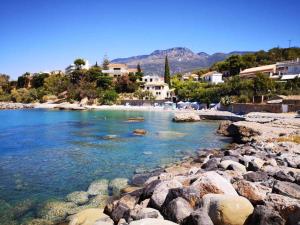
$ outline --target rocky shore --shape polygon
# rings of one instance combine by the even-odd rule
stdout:
[[[299,225],[300,219],[300,119],[291,114],[250,113],[244,117],[244,121],[221,121],[217,134],[232,137],[233,143],[224,149],[198,149],[196,156],[187,158],[183,161],[155,171],[137,174],[130,180],[119,178],[110,181],[103,179],[92,182],[87,190],[70,193],[64,200],[47,202],[39,207],[36,213],[37,218],[25,223],[29,225],[69,225],[170,225],[174,224],[191,225]],[[25,207],[20,207],[19,215]]]
[[[34,108],[34,105],[32,104],[18,103],[4,102],[0,102],[0,110],[13,109],[25,109]]]

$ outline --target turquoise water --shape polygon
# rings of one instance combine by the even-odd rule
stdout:
[[[198,148],[211,147],[223,147],[227,141],[214,134],[218,124],[214,122],[188,123],[171,123],[172,113],[160,112],[134,112],[112,111],[86,111],[82,112],[46,110],[7,110],[0,112],[0,198],[11,204],[15,204],[24,199],[35,199],[42,201],[51,198],[62,198],[70,192],[78,190],[85,190],[94,179],[105,178],[111,179],[119,177],[129,178],[137,171],[153,169],[171,162],[177,161],[195,152]],[[147,135],[142,137],[132,135],[132,131],[138,128],[144,129],[148,131]],[[130,123],[126,121],[129,117],[138,117],[145,117],[145,122]],[[115,139],[105,139],[105,135],[116,135]]]

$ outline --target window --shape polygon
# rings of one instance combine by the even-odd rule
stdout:
[[[147,79],[145,79],[145,82],[147,82]]]
[[[154,79],[150,78],[150,82],[154,81],[152,80]]]
[[[151,88],[147,87],[147,91],[148,90]]]
[[[114,70],[120,71],[122,69],[120,68],[114,68]]]

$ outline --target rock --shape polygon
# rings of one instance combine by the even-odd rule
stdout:
[[[66,200],[70,202],[74,202],[75,204],[80,205],[87,203],[89,201],[89,197],[87,196],[89,196],[88,192],[80,191],[76,191],[71,193],[66,196]]]
[[[42,219],[33,219],[29,221],[25,224],[28,225],[54,225],[54,223],[48,220]]]
[[[133,132],[133,134],[138,136],[142,136],[147,134],[147,131],[143,129],[135,129]]]
[[[201,120],[199,115],[196,113],[188,113],[184,112],[186,113],[175,113],[174,118],[173,116],[173,121],[176,122],[196,122]]]
[[[225,160],[221,162],[220,165],[223,169],[231,169],[232,167],[232,170],[238,171],[242,173],[245,173],[246,171],[246,167],[243,165],[237,162],[230,160]]]
[[[24,200],[15,205],[12,209],[12,210],[14,217],[15,218],[19,218],[26,214],[27,213],[35,207],[35,203],[34,201],[30,199],[25,199],[27,200]]]
[[[270,207],[273,211],[277,211],[283,219],[285,219],[289,225],[296,224],[300,221],[300,201],[296,199],[287,197],[282,195],[274,194],[269,193],[264,203],[267,207]]]
[[[206,211],[201,208],[191,213],[189,217],[185,218],[182,223],[182,225],[214,225],[211,219]]]
[[[165,209],[163,209],[165,216],[172,221],[177,222],[175,223],[180,223],[193,212],[193,209],[188,202],[184,199],[180,197],[179,197],[175,199],[174,199],[167,205]]]
[[[262,171],[258,171],[256,172],[251,172],[244,174],[243,175],[244,179],[245,179],[252,182],[256,182],[265,181],[269,179],[269,177],[268,173]]]
[[[177,224],[167,220],[158,219],[148,218],[146,219],[139,220],[135,221],[133,221],[128,225],[177,225]]]
[[[108,180],[104,179],[99,179],[101,180],[96,180],[91,183],[87,191],[89,195],[104,195],[108,194],[108,182],[109,184]]]
[[[300,185],[298,185],[294,183],[279,181],[275,181],[273,188],[273,192],[279,194],[294,198],[299,199],[300,199]]]
[[[112,192],[113,195],[116,196],[120,195],[121,190],[127,187],[128,185],[128,179],[124,178],[117,178],[113,179],[109,184],[109,187]]]
[[[14,215],[13,210],[10,204],[9,204],[5,201],[1,199],[0,200],[0,222],[5,224],[12,225],[13,225]]]
[[[286,221],[280,216],[278,212],[275,211],[271,208],[263,205],[259,205],[257,206],[256,206],[249,222],[248,221],[248,225],[285,225],[286,223]]]
[[[239,196],[228,195],[218,194],[208,194],[203,197],[203,208],[207,210],[208,214],[215,225],[244,225],[245,222],[252,213],[254,209],[252,205],[246,198]]]
[[[82,211],[70,217],[70,221],[69,225],[93,225],[97,222],[95,221],[107,222],[111,221],[109,217],[103,213],[103,209],[97,208],[91,208]],[[109,223],[112,224],[114,223]]]
[[[232,123],[232,122],[228,120],[225,120],[220,122],[219,127],[217,131],[217,133],[225,136],[230,136],[230,134],[228,130],[228,128]]]
[[[126,193],[130,193],[143,189],[141,187],[129,186],[128,187],[124,187],[126,188],[121,189],[121,193],[123,194]]]
[[[140,186],[144,185],[145,182],[151,177],[157,176],[163,172],[162,170],[158,170],[156,171],[147,173],[137,174],[134,175],[130,183],[131,184],[135,186]]]
[[[241,121],[237,122],[235,122],[230,125],[227,130],[236,143],[242,143],[249,142],[253,140],[255,136],[259,136],[261,133],[257,130],[252,129],[254,128],[249,127],[247,122]]]
[[[217,170],[218,169],[218,165],[220,161],[220,159],[215,158],[211,158],[213,159],[210,159],[205,163],[201,166],[201,168],[207,171]]]
[[[144,121],[144,117],[130,117],[132,118],[128,118],[126,122],[143,122]]]
[[[163,181],[155,186],[153,190],[153,193],[150,199],[149,205],[153,207],[154,208],[159,210],[163,204],[169,191],[169,189],[176,188],[181,188],[182,186],[183,185],[179,182],[175,180],[170,180],[168,181]]]
[[[267,193],[271,193],[272,189],[262,185],[258,183],[254,183],[247,181],[243,180],[237,181],[239,182],[234,183],[234,185],[238,194],[246,198],[253,204],[258,204],[263,202],[267,195]]]
[[[283,171],[280,171],[276,172],[273,176],[274,178],[281,181],[294,182],[295,180],[295,178],[288,174]]]
[[[138,212],[133,211],[131,212],[131,216],[133,219],[134,220],[139,220],[147,218],[151,218],[164,219],[158,210],[151,208],[142,208],[138,210],[136,211]]]
[[[169,203],[173,200],[179,197],[183,198],[184,199],[189,203],[191,207],[195,208],[200,206],[201,199],[200,196],[200,191],[193,189],[189,187],[184,187],[182,188],[174,188],[170,189],[166,197],[163,208],[164,207],[165,209]]]
[[[300,155],[293,154],[289,153],[285,153],[280,156],[280,157],[282,160],[286,162],[289,167],[298,168],[300,168]]]
[[[205,196],[203,195],[211,193],[222,194],[237,195],[237,193],[229,181],[228,181],[217,173],[213,171],[209,171],[211,172],[206,172],[202,174],[199,174],[199,178],[193,183],[189,186],[193,189],[201,191],[200,192],[200,197]]]
[[[38,213],[38,217],[48,220],[52,222],[59,222],[65,219],[68,215],[70,210],[71,210],[76,207],[76,206],[77,205],[72,202],[51,201],[50,201],[48,202],[47,202],[39,209]]]
[[[89,100],[88,99],[86,96],[85,98],[81,99],[80,103],[81,107],[83,105],[87,105]]]

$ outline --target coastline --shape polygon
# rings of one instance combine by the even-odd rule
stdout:
[[[93,190],[97,192],[98,200],[94,205],[90,203],[78,205],[78,196],[72,199],[67,197],[66,202],[43,206],[44,212],[40,220],[56,224],[68,224],[76,225],[89,224],[93,225],[132,224],[179,224],[183,225],[196,224],[217,224],[222,221],[226,224],[245,224],[246,219],[249,225],[260,224],[261,220],[270,221],[275,218],[282,224],[296,224],[300,219],[300,143],[292,142],[288,137],[300,135],[300,120],[295,118],[295,114],[285,114],[281,115],[264,113],[252,113],[247,116],[245,121],[232,122],[228,121],[221,121],[218,133],[233,138],[234,143],[223,149],[200,149],[195,157],[188,157],[179,162],[158,170],[134,175],[131,181],[120,179],[109,184],[105,181],[94,181],[86,191],[79,192],[83,195]],[[211,210],[212,204],[216,205],[221,204],[223,208],[215,208],[222,216],[216,216]],[[104,198],[102,193],[111,190],[114,194],[110,197]],[[235,213],[239,213],[240,217],[236,218]],[[56,210],[64,208],[62,213]],[[237,208],[230,208],[233,203]],[[72,193],[70,195],[77,195],[80,193]],[[79,221],[91,221],[86,223]]]

